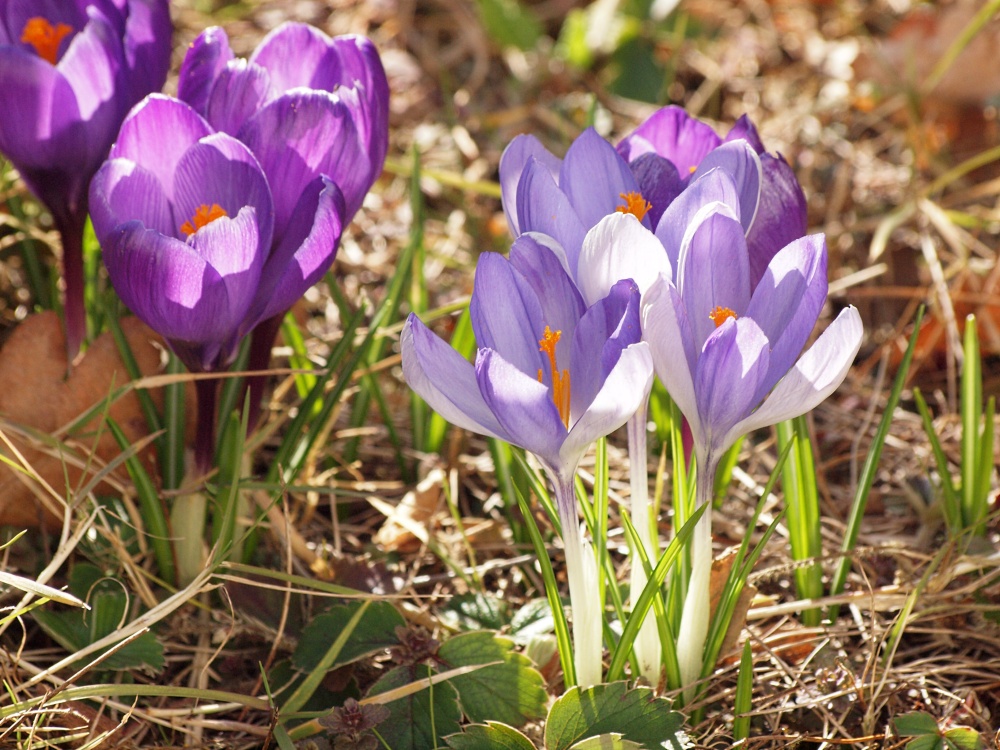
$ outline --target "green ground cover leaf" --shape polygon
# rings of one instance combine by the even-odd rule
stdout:
[[[362,657],[388,647],[398,644],[399,640],[395,633],[396,627],[405,626],[405,621],[392,604],[387,602],[371,602],[351,636],[336,659],[331,668],[350,663]],[[327,651],[336,635],[340,633],[361,605],[361,601],[343,605],[338,605],[314,618],[304,629],[292,658],[293,663],[297,669],[307,672],[313,670]]]
[[[530,720],[544,715],[547,699],[543,677],[532,665],[531,660],[513,650],[513,642],[489,632],[481,631],[455,636],[444,642],[438,652],[438,657],[451,668],[484,664],[491,665],[451,679],[450,683],[458,691],[463,711],[473,722],[498,721],[519,727]]]
[[[609,733],[620,733],[622,738],[648,748],[681,748],[683,734],[681,730],[684,720],[681,714],[672,710],[669,700],[656,697],[650,688],[629,689],[626,682],[616,682],[587,688],[573,688],[555,702],[550,711],[545,730],[545,747],[549,750],[567,750],[583,739]]]
[[[376,729],[386,745],[394,750],[423,750],[436,747],[445,735],[453,734],[459,731],[461,715],[456,688],[447,682],[440,682],[385,704],[391,716]],[[427,665],[418,665],[414,667],[397,667],[386,674],[373,685],[369,692],[370,697],[434,676],[435,671]]]
[[[490,721],[485,724],[476,724],[465,727],[463,733],[450,736],[445,739],[446,744],[453,750],[535,750],[535,747],[528,738],[516,729],[505,724]]]

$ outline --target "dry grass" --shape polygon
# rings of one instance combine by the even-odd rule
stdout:
[[[826,232],[830,249],[831,310],[850,303],[861,308],[868,332],[859,365],[813,419],[820,459],[824,542],[832,569],[856,481],[917,303],[929,302],[933,319],[909,379],[928,392],[946,451],[956,456],[960,441],[954,416],[957,324],[971,310],[983,321],[985,393],[1000,393],[1000,266],[996,263],[1000,225],[1000,179],[994,162],[935,186],[952,167],[996,144],[992,90],[957,100],[940,88],[929,93],[884,66],[878,44],[900,26],[902,2],[845,2],[681,0],[696,32],[656,51],[675,66],[670,98],[725,128],[745,111],[757,123],[768,149],[782,152],[796,168],[808,196],[812,230]],[[969,725],[995,743],[1000,719],[1000,562],[998,513],[992,515],[986,545],[966,556],[945,545],[929,479],[933,459],[907,391],[883,454],[840,618],[832,627],[804,628],[797,619],[785,529],[780,529],[754,575],[759,592],[744,632],[754,648],[754,734],[746,747],[902,746],[889,730],[892,717],[925,709],[945,725]],[[555,60],[550,49],[498,52],[468,0],[383,0],[379,2],[263,0],[205,11],[209,2],[174,1],[178,51],[210,22],[225,24],[238,54],[248,52],[265,32],[287,18],[312,22],[331,33],[366,32],[381,48],[393,91],[390,165],[343,242],[336,268],[348,300],[378,300],[410,229],[406,155],[416,148],[424,168],[426,276],[432,308],[468,295],[476,256],[509,242],[496,194],[466,187],[494,179],[501,150],[516,132],[533,132],[559,153],[582,127],[595,100],[599,128],[617,139],[654,108],[609,94],[604,70],[579,72]],[[413,523],[413,544],[392,549],[372,544],[384,521],[383,504],[394,505],[413,484],[399,469],[378,418],[359,431],[348,428],[345,407],[299,482],[316,490],[287,492],[280,506],[270,508],[259,554],[264,566],[399,597],[400,610],[414,623],[441,630],[437,607],[468,586],[428,549],[428,538],[460,567],[477,565],[486,587],[516,605],[541,585],[490,499],[495,490],[484,442],[451,434],[442,456],[416,456],[423,471],[443,466],[457,491],[461,529],[442,503]],[[262,695],[257,665],[281,659],[321,601],[231,570],[211,583],[203,579],[158,606],[146,560],[119,554],[116,570],[125,586],[151,610],[147,617],[167,647],[168,665],[159,677],[134,673],[135,682]],[[128,746],[163,744],[252,748],[267,738],[270,715],[251,703],[192,706],[180,693],[136,705],[63,703],[68,714],[25,712],[0,727],[0,742],[66,738],[67,726],[78,727],[72,746]],[[69,656],[25,619],[5,629],[0,667],[9,696],[24,700],[86,682],[95,664],[77,678]],[[67,515],[62,535],[9,549],[3,565],[57,584],[66,560],[93,554],[94,535],[121,551],[116,529],[99,513]],[[763,434],[747,449],[733,490],[715,524],[719,547],[738,543],[775,457],[773,443]],[[691,731],[699,747],[729,747],[737,661],[730,655],[710,681],[704,720]],[[310,348],[325,352],[338,337],[340,319],[324,288],[307,296]],[[407,397],[393,353],[374,369],[407,441]],[[257,442],[261,463],[296,402],[290,379],[276,388],[270,423]],[[18,317],[20,268],[12,261],[1,278],[7,319]],[[546,0],[532,5],[553,36],[573,0]],[[627,498],[626,453],[612,444],[612,501]],[[361,437],[355,460],[343,457],[349,439]],[[378,664],[356,673],[359,683],[374,678]]]

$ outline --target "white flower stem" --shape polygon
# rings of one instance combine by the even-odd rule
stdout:
[[[601,683],[603,646],[602,631],[603,604],[600,600],[596,561],[589,542],[584,541],[580,532],[573,481],[553,477],[558,511],[560,516],[570,598],[572,621],[574,659],[577,685],[585,687]]]
[[[658,552],[653,540],[651,511],[649,506],[646,437],[646,425],[648,401],[644,401],[642,406],[628,422],[628,442],[630,462],[631,518],[638,538],[651,564],[655,564]],[[659,685],[661,666],[661,646],[654,616],[651,609],[646,615],[633,644],[641,676],[654,688]],[[631,565],[630,597],[633,608],[647,583],[646,573],[639,557],[633,549]]]
[[[694,696],[689,687],[700,678],[703,666],[704,650],[709,622],[711,568],[712,564],[711,504],[717,461],[711,460],[703,461],[699,459],[697,472],[696,509],[707,503],[709,506],[697,523],[691,542],[691,572],[677,639],[677,652],[682,684],[687,686],[686,699],[690,700]]]

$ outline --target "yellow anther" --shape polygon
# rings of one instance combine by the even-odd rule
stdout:
[[[717,328],[723,324],[727,319],[731,318],[736,319],[738,316],[732,309],[720,306],[716,306],[709,314],[709,316],[712,320]]]
[[[616,212],[632,214],[641,221],[652,208],[652,204],[645,200],[641,194],[636,192],[619,193],[620,198],[624,201],[624,204],[616,208]]]
[[[62,40],[73,31],[72,27],[61,22],[54,27],[47,19],[40,17],[32,17],[26,23],[21,37],[21,41],[32,45],[40,57],[55,65],[58,57],[58,49]]]
[[[550,327],[546,326],[543,337],[539,341],[539,351],[548,355],[552,376],[552,399],[564,424],[568,430],[570,415],[570,374],[568,369],[560,372],[557,366],[555,348],[561,337],[561,330],[551,331]],[[538,381],[543,382],[543,371],[540,367],[537,375]]]
[[[210,207],[206,203],[198,207],[191,221],[186,222],[181,226],[181,230],[187,237],[195,233],[195,232],[218,218],[227,217],[228,215],[225,210],[218,205],[213,203]]]

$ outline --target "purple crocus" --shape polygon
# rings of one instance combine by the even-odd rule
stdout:
[[[774,255],[757,284],[753,284],[748,246],[738,217],[724,202],[709,203],[686,230],[673,276],[661,273],[642,298],[643,337],[651,346],[656,372],[690,425],[697,468],[697,505],[709,503],[719,460],[735,441],[752,430],[801,415],[823,401],[843,380],[861,344],[862,324],[856,308],[845,308],[807,351],[802,352],[827,297],[827,253],[824,237],[813,235],[794,240]],[[708,587],[711,564],[711,520],[707,512],[699,522],[692,545],[692,572],[677,641],[682,678],[688,685],[699,676],[708,624]],[[636,222],[608,221],[607,236],[637,233]],[[629,245],[623,236],[617,238],[619,248]]]
[[[447,420],[458,426],[521,446],[536,455],[553,482],[562,528],[573,613],[574,649],[578,683],[586,685],[601,681],[601,602],[594,602],[597,576],[595,560],[581,541],[573,481],[580,458],[593,441],[621,426],[635,412],[650,387],[652,368],[647,346],[640,342],[637,287],[628,279],[613,286],[608,296],[588,308],[553,252],[534,238],[526,235],[514,243],[508,260],[492,252],[480,255],[470,309],[474,330],[480,348],[473,366],[411,314],[401,338],[403,372],[408,384]]]
[[[711,127],[676,106],[668,106],[657,111],[618,144],[618,151],[628,162],[639,183],[641,193],[650,195],[654,216],[691,185],[694,179],[713,158],[714,152],[737,140],[746,141],[759,157],[761,173],[760,195],[755,218],[747,237],[751,280],[757,284],[775,253],[792,241],[805,235],[807,227],[807,210],[804,194],[792,169],[780,154],[772,155],[766,151],[756,128],[746,115],[741,116],[725,138],[720,138]]]
[[[664,213],[683,193],[713,169],[720,168],[730,173],[744,202],[742,220],[748,232],[752,278],[758,281],[774,252],[806,232],[805,198],[792,170],[782,158],[766,153],[754,125],[744,116],[723,140],[707,125],[671,105],[655,113],[614,148],[590,127],[572,143],[562,160],[547,151],[535,136],[519,135],[506,148],[500,162],[500,178],[505,214],[514,237],[531,230],[555,237],[566,251],[567,268],[577,280],[588,271],[577,268],[579,251],[586,233],[608,214],[616,212],[634,213],[647,228],[661,232]]]
[[[16,167],[27,185],[49,210],[62,237],[66,298],[67,347],[72,361],[86,333],[83,299],[82,235],[88,209],[88,183],[104,159],[126,112],[145,95],[162,87],[169,67],[171,27],[167,0],[0,0],[0,111],[0,150]]]
[[[308,200],[295,207],[297,222],[274,248],[275,209],[272,192],[257,160],[245,145],[227,134],[217,132],[184,102],[153,94],[128,114],[108,160],[95,175],[90,192],[92,219],[111,281],[122,300],[148,325],[165,337],[186,366],[194,372],[214,372],[231,364],[241,340],[271,309],[272,301],[285,295],[284,276],[288,259],[310,244],[334,245],[339,237],[344,204],[336,185],[321,180]],[[199,431],[197,447],[199,469],[209,468],[213,449],[215,381],[199,379]]]
[[[504,152],[500,166],[504,206],[513,233],[543,233],[553,238],[561,261],[589,304],[603,297],[618,279],[632,278],[643,293],[661,271],[667,273],[675,266],[684,231],[707,203],[720,200],[731,206],[746,233],[754,225],[761,193],[761,159],[748,142],[739,139],[723,144],[699,159],[699,165],[688,175],[687,190],[677,190],[669,179],[661,185],[650,179],[651,172],[631,169],[620,153],[590,128],[572,143],[563,161],[551,155],[532,136],[518,136]],[[655,556],[654,527],[649,513],[646,438],[647,402],[645,398],[629,423],[629,452],[631,460],[631,507],[637,536],[649,557]],[[658,685],[661,663],[659,638],[652,616],[646,618],[634,643],[639,671],[651,685]],[[647,582],[643,567],[636,562],[632,567],[632,597],[637,598]],[[607,226],[615,223],[633,231],[608,235]]]
[[[180,70],[179,94],[217,130],[242,140],[256,156],[272,188],[275,204],[274,247],[284,244],[288,233],[301,232],[301,215],[312,215],[318,187],[325,183],[335,184],[344,201],[340,225],[348,224],[382,170],[388,144],[388,83],[376,49],[367,38],[351,35],[332,38],[310,25],[287,22],[270,33],[247,60],[235,59],[225,32],[216,26],[205,31],[190,46]],[[278,265],[284,278],[260,315],[261,323],[253,334],[249,365],[250,370],[265,370],[281,319],[294,302],[330,268],[336,254],[340,232],[339,224],[335,240],[327,244],[290,242],[301,249]],[[250,378],[254,406],[260,403],[261,378]]]

